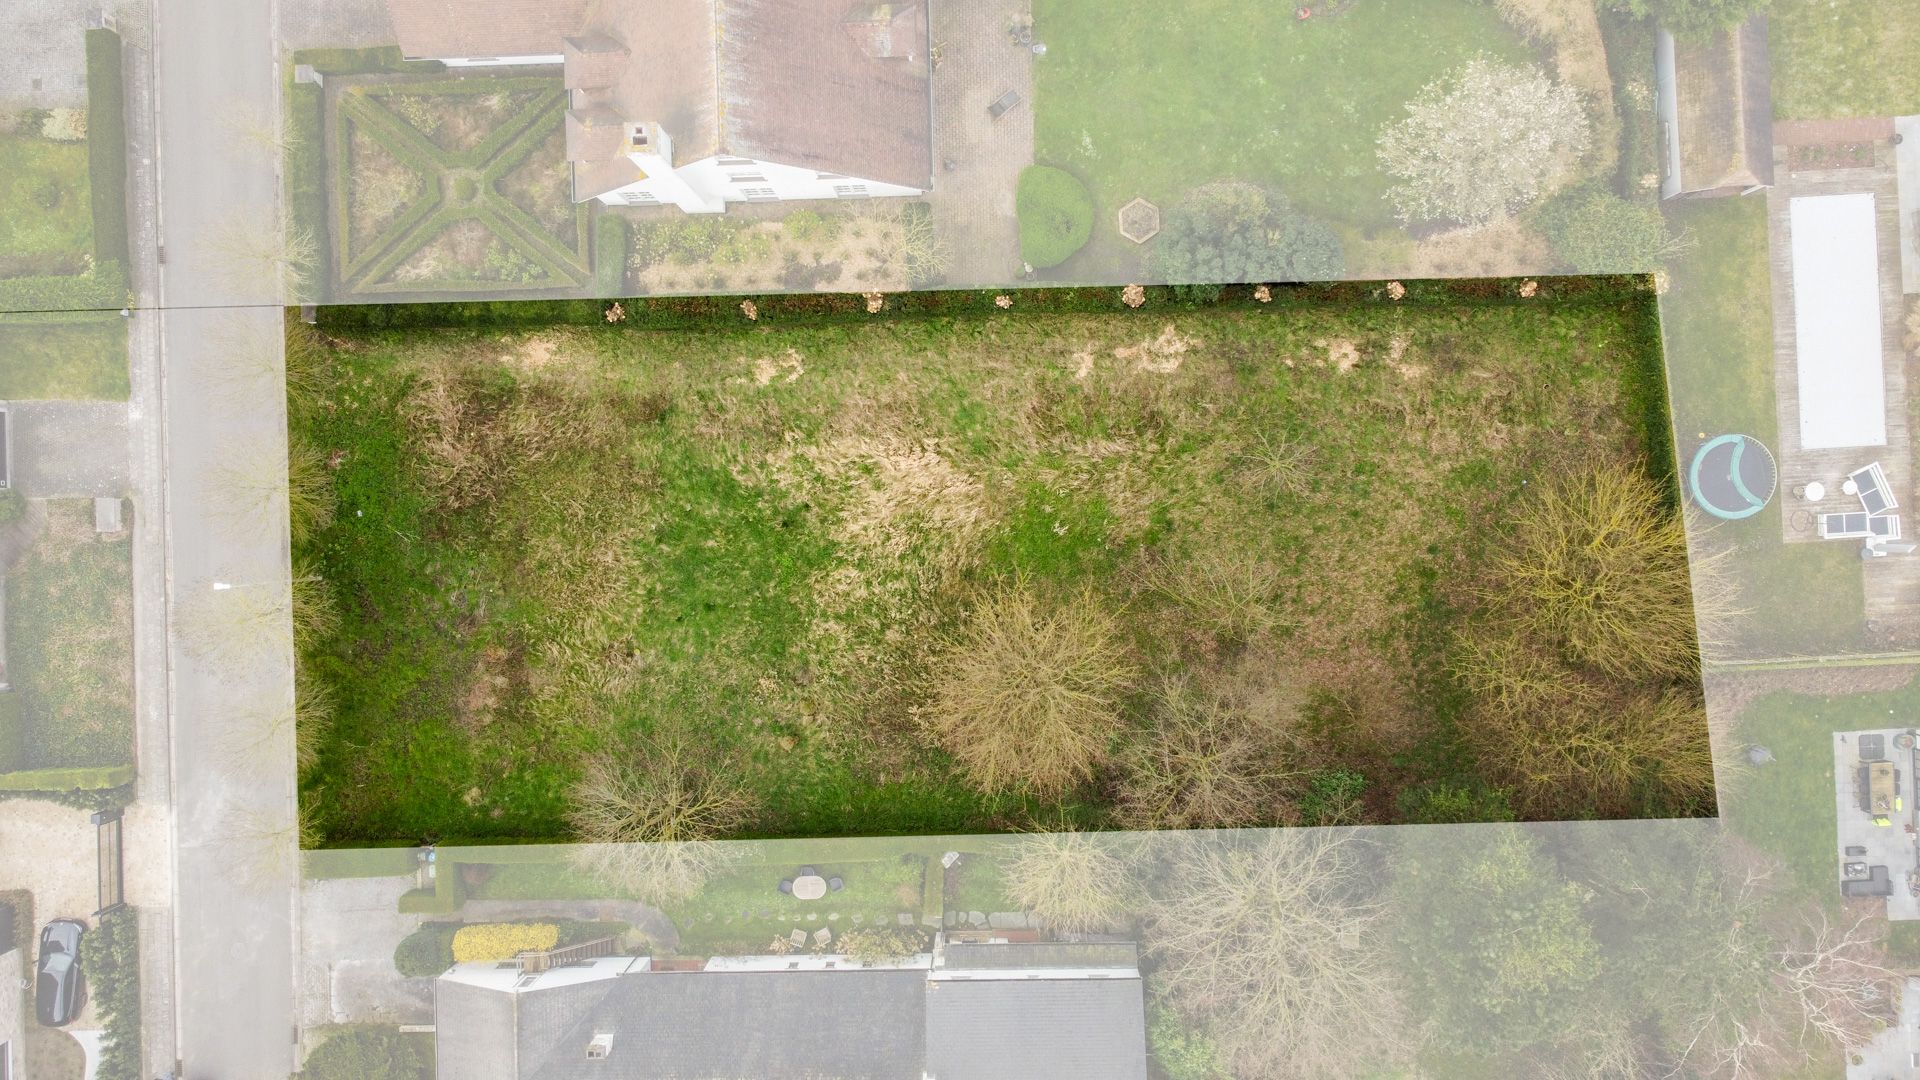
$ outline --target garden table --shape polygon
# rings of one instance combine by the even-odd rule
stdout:
[[[805,900],[812,900],[819,899],[827,893],[827,884],[824,878],[818,875],[806,875],[794,878],[792,889],[792,894],[796,899]]]

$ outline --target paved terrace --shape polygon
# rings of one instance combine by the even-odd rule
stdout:
[[[1882,465],[1903,514],[1903,540],[1920,534],[1920,507],[1916,502],[1901,319],[1904,310],[1897,187],[1890,121],[1775,125],[1775,185],[1767,192],[1778,431],[1778,455],[1785,541],[1858,545],[1859,541],[1819,540],[1816,530],[1818,514],[1861,509],[1858,500],[1840,490],[1846,475],[1876,460]],[[1800,415],[1789,208],[1793,197],[1870,192],[1875,198],[1885,383],[1886,445],[1875,447],[1808,450],[1800,444]],[[1891,645],[1920,644],[1920,555],[1863,560],[1865,615],[1869,628]],[[1871,161],[1844,167],[1791,170],[1795,147],[1870,141]],[[1820,502],[1808,502],[1800,493],[1813,480],[1823,484],[1828,495]]]

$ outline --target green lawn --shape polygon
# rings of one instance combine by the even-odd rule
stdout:
[[[1920,65],[1913,59],[1920,50],[1920,5],[1901,2],[1873,3],[1836,3],[1831,0],[1774,0],[1768,12],[1774,113],[1780,119],[1898,116],[1920,112]]]
[[[1658,454],[1661,389],[1649,348],[1650,297],[1615,294],[1583,300],[1453,306],[1367,302],[1077,315],[977,315],[777,326],[719,318],[707,330],[337,331],[314,398],[294,403],[294,434],[336,463],[337,521],[300,552],[330,584],[342,626],[303,658],[339,699],[333,726],[304,788],[329,839],[561,837],[568,784],[595,755],[639,755],[662,727],[693,731],[700,754],[760,797],[748,835],[961,834],[1046,822],[1110,823],[1111,776],[1046,799],[981,794],[915,720],[939,674],[939,644],[973,603],[1016,580],[1050,597],[1087,591],[1115,615],[1143,676],[1121,703],[1120,745],[1139,737],[1155,676],[1180,672],[1225,692],[1304,699],[1312,751],[1365,773],[1374,820],[1390,820],[1396,790],[1462,768],[1451,725],[1455,698],[1431,690],[1454,604],[1494,523],[1547,471]],[[1251,629],[1228,632],[1199,621],[1213,585],[1188,576],[1225,558],[1256,573]]]
[[[1752,435],[1778,449],[1765,202],[1750,198],[1692,202],[1673,211],[1674,224],[1694,238],[1698,247],[1671,265],[1671,287],[1661,306],[1677,438],[1682,455],[1690,454],[1704,438],[1735,431]],[[1743,656],[1828,655],[1859,647],[1864,637],[1862,582],[1857,549],[1849,544],[1783,543],[1781,498],[1746,521],[1711,523],[1711,543],[1732,550],[1727,566],[1745,586],[1738,602],[1746,610],[1730,652]]]
[[[7,179],[0,187],[0,277],[73,274],[84,270],[92,250],[91,218],[87,146],[85,142],[58,142],[33,135],[0,134],[0,175]]]
[[[1730,786],[1723,798],[1722,816],[1731,829],[1782,860],[1787,868],[1782,882],[1791,898],[1806,898],[1837,907],[1835,802],[1831,737],[1832,732],[1896,725],[1920,708],[1920,683],[1895,692],[1825,697],[1788,694],[1769,695],[1748,707],[1736,727],[1737,745],[1764,744],[1776,757],[1773,763],[1753,769],[1742,767],[1741,781]]]
[[[83,499],[51,502],[47,529],[33,549],[7,575],[7,645],[11,681],[22,699],[26,736],[26,768],[131,764],[133,751],[131,544],[127,538],[101,539],[93,531],[93,502]]]
[[[844,889],[818,901],[802,901],[778,892],[778,882],[797,873],[798,866],[779,867],[754,865],[736,869],[708,883],[695,899],[667,909],[680,932],[683,952],[762,952],[769,942],[799,927],[810,934],[824,927],[839,935],[857,926],[895,927],[899,913],[910,913],[918,926],[928,866],[921,856],[911,855],[902,858],[813,865],[823,877],[841,877]]]
[[[1284,192],[1312,215],[1364,230],[1395,225],[1374,145],[1379,128],[1404,116],[1404,105],[1426,85],[1477,54],[1512,60],[1538,59],[1490,5],[1460,0],[1369,0],[1336,17],[1296,21],[1291,4],[1250,6],[1230,0],[1199,0],[1178,4],[1115,5],[1094,0],[1035,0],[1035,34],[1049,49],[1035,69],[1035,160],[1066,168],[1087,182],[1096,202],[1094,243],[1062,270],[1069,277],[1076,262],[1105,267],[1113,259],[1137,257],[1138,249],[1118,236],[1113,215],[1124,202],[1141,195],[1167,209],[1193,187],[1222,178],[1260,183]]]
[[[126,400],[131,392],[125,323],[116,312],[78,314],[60,322],[12,320],[0,313],[0,384],[0,400],[66,399],[71,400]]]

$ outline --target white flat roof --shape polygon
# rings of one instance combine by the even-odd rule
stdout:
[[[1789,201],[1801,446],[1806,449],[1879,446],[1886,443],[1886,416],[1877,235],[1873,194],[1871,193],[1795,197]]]

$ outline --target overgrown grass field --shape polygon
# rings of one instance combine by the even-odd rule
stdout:
[[[291,402],[297,455],[323,462],[338,511],[295,552],[338,607],[338,628],[306,638],[302,664],[337,703],[302,790],[328,841],[567,836],[568,786],[591,764],[632,760],[668,741],[747,794],[734,835],[929,833],[1122,822],[1119,769],[1182,702],[1243,718],[1262,746],[1241,822],[1398,821],[1405,792],[1481,784],[1445,659],[1463,605],[1515,507],[1550,480],[1609,462],[1670,475],[1653,296],[1622,287],[1575,300],[1517,299],[1512,288],[1479,306],[1341,302],[1080,314],[994,314],[781,325],[718,318],[708,330],[340,331],[317,351]],[[1041,613],[1096,611],[1110,649],[1098,696],[1109,717],[1084,771],[1050,787],[989,784],[930,728],[951,704],[980,616],[1012,596]],[[1591,814],[1697,812],[1652,796],[1582,803]]]

